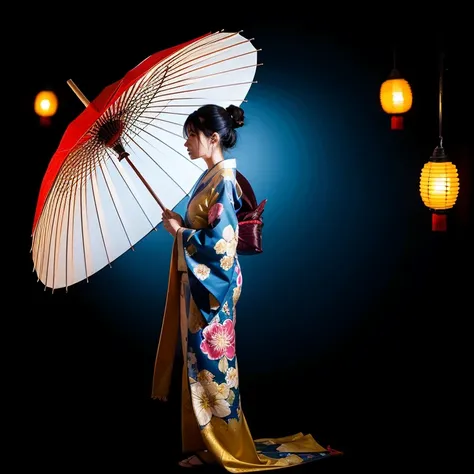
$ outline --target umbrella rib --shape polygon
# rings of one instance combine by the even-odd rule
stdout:
[[[91,177],[91,187],[94,205],[97,217],[97,221],[99,226],[100,233],[103,245],[104,250],[110,267],[111,267],[111,263],[110,258],[108,251],[107,245],[105,239],[101,220],[100,220],[97,201],[97,197],[96,195],[97,191],[94,185],[94,181]],[[95,166],[92,171],[95,175],[97,180],[97,169]]]
[[[47,252],[41,252],[41,255],[39,249],[42,248],[47,241],[46,235],[47,233],[47,226],[42,223],[46,220],[49,213],[49,207],[45,205],[42,216],[44,216],[37,226],[35,233],[35,242],[37,242],[36,258],[40,259],[37,266],[39,274],[43,273],[43,269]],[[48,204],[49,200],[45,203]]]
[[[166,172],[162,166],[160,166],[150,154],[140,146],[140,145],[134,138],[127,135],[133,143],[143,151],[159,169],[169,177],[185,194],[188,194],[186,190],[182,188],[170,174]],[[164,142],[158,139],[162,143],[167,146],[172,150],[176,152],[180,156],[181,156],[190,164],[195,165],[199,170],[199,167],[189,160],[183,155],[173,148]],[[139,137],[144,141],[149,144],[143,137]],[[150,134],[148,134],[154,138],[158,138]],[[144,133],[149,133],[145,130],[143,130]]]
[[[200,80],[235,71],[255,66],[256,65],[243,66],[239,68],[233,68],[228,70],[196,77],[189,77],[189,75],[196,71],[216,65],[220,63],[234,59],[243,55],[238,55],[234,57],[228,58],[188,70],[178,75],[175,73],[170,74],[164,82],[163,80],[161,85],[153,94],[152,101],[157,97],[159,97],[168,92],[182,87],[184,82],[192,80],[192,82],[196,82]],[[150,85],[146,86],[145,90],[151,89],[155,89],[154,85],[150,80]],[[255,52],[245,53],[248,54],[252,54]],[[185,90],[180,93],[186,92]]]
[[[123,220],[118,209],[107,179],[106,178],[105,173],[102,166],[102,161],[98,163],[105,181],[110,198],[114,206],[116,213],[121,224],[122,228],[129,243],[130,248],[132,249],[134,248],[124,224]],[[107,153],[109,157],[110,160],[110,155]]]
[[[48,244],[48,249],[46,263],[46,282],[48,280],[51,258],[53,267],[52,284],[51,288],[54,290],[56,263],[58,248],[58,233],[61,234],[60,229],[62,229],[62,221],[61,217],[57,218],[56,217],[61,215],[63,210],[63,202],[65,198],[63,194],[59,192],[57,184],[52,193],[51,199],[48,200],[48,203],[53,203],[53,206],[48,205],[48,214],[46,218],[46,223],[49,223],[52,219],[52,224],[50,227],[51,231],[49,237],[45,237]],[[58,199],[54,198],[58,193],[59,195]],[[54,197],[53,201],[50,200]],[[46,225],[45,230],[46,232]]]
[[[81,226],[80,224],[81,231],[83,254],[84,265],[87,281],[89,272],[88,268],[87,251],[85,241],[86,243],[86,228],[85,230],[86,223],[84,219],[84,207],[87,211],[87,193],[85,192],[87,184],[87,177],[90,176],[91,188],[94,193],[93,182],[91,175],[91,171],[88,166],[91,160],[89,156],[96,157],[97,161],[101,159],[100,155],[97,150],[97,146],[95,142],[89,142],[88,146],[81,149],[80,152],[75,155],[75,157],[80,163],[80,167],[81,171],[80,175],[80,179],[76,181],[76,186],[80,186],[80,206]]]
[[[39,242],[38,243],[36,254],[36,258],[41,260],[37,266],[38,274],[42,274],[46,258],[46,281],[47,281],[48,266],[47,262],[49,257],[49,252],[51,244],[47,237],[48,230],[48,226],[43,221],[49,222],[49,215],[51,212],[50,200],[48,195],[48,200],[45,204],[42,216],[44,216],[44,219],[42,218],[37,227],[35,233],[35,242]],[[49,242],[48,248],[46,252],[39,253],[39,249]],[[45,290],[46,288],[46,283],[45,284]]]
[[[84,227],[85,227],[84,216],[84,202],[87,204],[87,193],[85,193],[86,182],[87,172],[87,159],[80,159],[81,169],[80,179],[76,181],[76,185],[80,185],[80,199],[79,203],[80,211],[80,219],[81,239],[83,255],[84,267],[85,272],[87,281],[88,283],[88,270],[87,251],[85,243],[86,233]],[[81,158],[82,153],[86,158],[85,148],[82,148],[77,159]],[[87,210],[87,205],[85,206]]]
[[[76,207],[77,199],[77,181],[74,185],[75,190],[74,190],[72,202],[72,218],[71,227],[70,227],[74,236],[74,229],[76,221],[75,217],[75,213],[74,211]],[[72,260],[74,260],[74,255],[75,251],[74,249],[74,245],[72,245],[71,248],[72,256]],[[66,274],[66,285],[67,283],[67,272]],[[86,273],[86,277],[87,279],[87,275]]]
[[[65,260],[65,275],[66,289],[66,293],[68,290],[68,279],[69,245],[69,231],[71,223],[71,202],[75,203],[75,193],[69,193],[69,200],[67,208],[67,222],[65,252],[66,255]],[[74,225],[74,213],[72,213],[72,225]],[[72,194],[74,197],[73,199]],[[73,247],[72,250],[73,253]]]
[[[83,201],[87,199],[83,193],[85,188],[85,179],[87,176],[87,158],[88,154],[85,152],[92,147],[88,145],[72,155],[70,160],[64,163],[62,170],[61,170],[63,174],[70,174],[69,170],[74,168],[76,162],[79,162],[79,171],[80,169],[79,179],[75,180],[70,188],[65,184],[69,182],[67,178],[63,183],[63,189],[58,189],[64,194],[74,195],[73,204],[73,209],[75,208],[76,204],[77,189],[79,189],[80,198],[79,202],[80,210],[80,226],[82,239],[83,257],[85,271],[87,282],[88,280],[87,263],[85,243],[85,236],[83,214]],[[66,287],[67,289],[68,275],[69,270],[67,265],[69,253],[69,236],[70,222],[68,219],[66,251]],[[72,231],[74,232],[74,213],[73,211]],[[70,250],[74,253],[74,247]],[[71,200],[69,204],[69,210],[71,205]]]
[[[134,118],[130,123],[127,123],[127,126],[131,128],[134,124],[138,118],[141,114],[137,114]],[[162,76],[160,85],[157,87],[160,87],[165,79],[168,71],[168,68],[166,68]],[[147,106],[148,108],[149,102],[149,100],[148,103],[144,108],[145,111]],[[119,98],[119,106],[121,105],[121,101]],[[139,100],[142,94],[139,94]],[[121,109],[123,108],[121,107],[120,107]]]
[[[210,55],[214,55],[226,50],[246,43],[250,43],[250,40],[246,39],[243,41],[229,45],[220,49],[212,49],[212,50],[201,54],[199,50],[205,50],[211,46],[224,41],[238,34],[239,33],[232,33],[226,36],[218,38],[204,43],[198,42],[194,43],[181,51],[182,54],[167,57],[164,61],[162,65],[158,65],[158,69],[168,63],[169,63],[169,67],[174,66],[178,63],[178,68],[183,65],[187,65],[193,62],[202,62],[204,58]],[[176,72],[176,74],[180,72],[179,68]],[[151,76],[153,77],[154,72]]]
[[[60,198],[60,205],[58,211],[58,219],[56,219],[57,224],[56,228],[55,245],[55,250],[53,260],[53,291],[54,291],[56,279],[58,258],[58,254],[60,250],[61,240],[61,236],[63,228],[64,222],[65,206],[67,201],[65,193]]]
[[[249,42],[249,39],[241,42],[233,44],[217,50],[213,50],[199,56],[191,58],[186,62],[184,62],[175,70],[169,75],[168,80],[176,79],[195,72],[196,71],[204,69],[241,57],[251,54],[256,54],[259,50],[256,49],[218,60],[211,63],[203,64],[203,62],[207,60],[209,55],[215,55],[223,53],[223,52]],[[151,82],[153,78],[153,74],[147,81]]]
[[[77,187],[78,179],[72,186],[69,191],[68,215],[67,222],[65,254],[65,271],[66,293],[68,290],[68,281],[69,269],[68,265],[69,259],[69,245],[70,239],[69,232],[71,228],[74,234],[75,215],[74,210],[76,205]],[[74,256],[74,246],[71,247],[72,257]],[[82,167],[83,167],[84,160],[81,160]],[[71,204],[72,206],[72,213],[71,210]]]
[[[192,162],[184,155],[156,136],[152,134],[147,130],[144,128],[136,126],[141,132],[146,134],[150,136],[169,148],[188,162],[193,164],[196,167],[200,169],[199,166]],[[127,137],[128,137],[130,141],[132,141],[138,145],[138,143],[134,140],[133,136],[129,134],[126,132],[124,132]],[[154,124],[148,123],[146,124],[149,126],[154,126]],[[142,138],[146,143],[150,143],[143,139],[143,137],[139,137]],[[149,154],[148,156],[153,160],[153,159]],[[155,164],[159,165],[155,161]],[[134,135],[137,136],[136,132]],[[134,121],[137,122],[138,120]],[[182,138],[181,135],[180,138]]]
[[[182,123],[174,122],[170,120],[165,120],[167,119],[160,118],[159,121],[162,122],[177,126],[181,128],[182,128]],[[142,118],[156,119],[155,118],[155,116],[151,117],[149,117],[145,116],[145,113],[144,113],[139,116]],[[144,122],[138,119],[135,121],[142,123]],[[180,137],[182,138],[181,134]],[[146,122],[147,124],[149,123],[147,122]]]
[[[49,244],[47,265],[47,269],[46,278],[48,277],[50,264],[51,250],[51,240],[54,246],[52,259],[53,267],[53,272],[52,279],[53,277],[52,289],[54,292],[55,274],[56,261],[57,243],[57,238],[58,228],[60,225],[60,219],[55,218],[53,224],[51,227],[50,244]],[[61,206],[61,202],[64,196],[60,196],[60,198],[55,201],[56,205],[54,207],[53,214],[53,218],[60,214]],[[52,237],[56,234],[56,238]]]
[[[158,120],[155,115],[151,117],[148,117],[144,114],[148,113],[152,113],[156,114],[164,108],[185,108],[196,107],[196,103],[170,103],[166,105],[162,105],[156,104],[155,106],[148,109],[143,113],[139,115],[140,117]],[[187,99],[193,99],[201,101],[205,101],[214,100],[206,97],[203,96],[199,97],[188,97],[172,99],[163,99],[164,103],[166,100],[170,102],[175,101],[181,101]],[[232,99],[228,98],[227,101],[233,101],[248,102],[248,99],[234,98]],[[161,112],[165,114],[165,111]],[[226,85],[222,87],[227,87]],[[214,87],[211,88],[214,89]]]
[[[117,164],[111,155],[108,153],[109,156],[111,160],[117,171],[121,177],[125,185],[129,191],[131,196],[135,199],[135,201],[140,208],[142,210],[143,214],[149,223],[152,229],[152,230],[156,230],[156,227],[151,220],[144,209],[139,200],[132,190],[127,182],[122,175]]]
[[[153,99],[149,102],[152,104],[163,101],[170,100],[169,95],[170,90],[175,95],[180,94],[184,94],[195,91],[209,89],[214,87],[201,88],[195,89],[177,90],[173,91],[173,89],[178,89],[183,86],[175,86],[177,87],[161,88],[160,93],[155,95]],[[249,81],[251,82],[237,83],[232,83],[226,84],[229,86],[235,85],[239,85],[251,83],[255,83],[258,81]],[[222,73],[216,73],[210,75],[204,76],[199,77],[204,78],[216,76]],[[244,67],[238,69],[245,69]],[[176,84],[178,83],[174,83],[173,86]],[[164,96],[166,98],[161,98]]]
[[[256,81],[244,81],[244,82],[225,84],[217,85],[198,88],[192,89],[188,89],[184,92],[196,92],[205,90],[221,88],[238,86],[248,84],[255,84],[258,82]],[[171,100],[175,100],[173,99],[168,99]]]
[[[258,82],[254,80],[255,81],[250,81],[235,83],[224,84],[217,86],[211,86],[192,89],[188,89],[179,91],[174,91],[173,94],[183,94],[191,92],[195,92],[199,91],[212,89],[220,87],[229,87],[242,85],[247,84],[254,84]],[[154,104],[158,102],[169,100],[174,100],[167,97],[170,91],[174,89],[178,89],[183,86],[175,86],[167,88],[163,87],[159,89],[159,93],[154,94],[154,96],[149,102],[150,104]],[[210,77],[218,73],[211,75],[207,75]],[[164,95],[165,99],[161,99]]]
[[[134,124],[138,123],[150,126],[168,133],[181,139],[183,138],[183,136],[174,132],[163,127],[158,126],[157,124],[142,120],[142,118],[147,118],[142,115],[143,116],[141,116],[135,120]],[[134,126],[144,133],[145,129],[134,125]],[[161,121],[161,119],[156,119],[157,121]],[[187,105],[182,105],[183,108]]]
[[[163,67],[173,67],[177,64],[181,63],[186,64],[190,62],[194,59],[193,56],[196,52],[212,45],[226,40],[238,34],[239,33],[231,33],[226,36],[217,38],[212,38],[218,34],[218,31],[212,35],[200,39],[181,50],[177,54],[173,54],[165,58],[162,62],[158,64],[156,69],[150,76],[151,81],[156,73],[158,75]],[[191,60],[188,58],[191,57]]]
[[[178,75],[174,73],[174,74],[169,75],[168,79],[166,83],[167,86],[174,86],[182,82],[186,81],[186,78],[182,79],[183,76],[186,76],[199,70],[205,69],[228,61],[251,54],[256,54],[259,50],[254,50],[227,58],[208,64],[202,65],[193,69],[184,72]],[[190,78],[188,79],[200,80],[228,73],[250,68],[257,67],[263,65],[263,63],[258,63],[225,70],[210,74],[207,74]],[[161,88],[160,92],[164,90],[170,90],[165,88]],[[172,79],[178,79],[172,83],[171,81]],[[171,90],[174,87],[170,87]]]
[[[78,152],[74,153],[69,161],[65,163],[63,170],[64,174],[70,169],[74,169],[77,162],[79,163],[80,174],[79,175],[79,179],[75,180],[74,185],[75,189],[79,188],[80,198],[79,202],[80,212],[80,228],[81,234],[82,252],[85,272],[87,282],[89,273],[88,268],[86,241],[86,233],[84,215],[84,209],[87,209],[87,193],[85,193],[87,182],[87,177],[90,176],[91,188],[94,196],[94,190],[90,167],[88,166],[91,161],[90,156],[95,157],[96,161],[100,161],[101,157],[97,149],[97,144],[94,142],[89,142],[87,146],[82,147]],[[77,196],[77,190],[73,193]],[[66,178],[65,183],[69,182]]]
[[[45,271],[46,275],[45,280],[48,280],[50,258],[52,241],[52,237],[54,233],[54,223],[55,209],[58,205],[58,201],[53,200],[56,191],[52,190],[48,199],[48,202],[45,214],[45,218],[42,225],[42,229],[40,235],[40,242],[45,242],[48,246],[47,252],[42,255],[40,266],[40,272]],[[48,228],[50,229],[50,234],[48,238]],[[52,225],[48,226],[51,221]],[[46,290],[46,284],[45,287]]]

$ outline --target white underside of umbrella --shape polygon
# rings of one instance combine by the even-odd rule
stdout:
[[[142,181],[141,176],[166,207],[172,209],[186,196],[206,166],[203,160],[190,161],[185,148],[182,127],[187,116],[201,105],[213,103],[226,107],[231,104],[240,105],[248,93],[256,71],[256,50],[250,41],[235,33],[219,32],[192,44],[160,62],[108,108],[99,121],[90,131],[92,138],[68,155],[61,168],[46,200],[33,235],[32,254],[36,272],[40,281],[48,288],[66,288],[89,277],[111,263],[137,243],[161,222],[162,209]],[[123,127],[119,140],[129,157],[119,160],[116,152],[96,138],[99,125],[121,116]]]

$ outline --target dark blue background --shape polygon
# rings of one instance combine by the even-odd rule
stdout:
[[[87,282],[53,294],[36,281],[29,252],[31,224],[42,176],[67,124],[84,108],[65,82],[71,78],[90,99],[151,53],[216,29],[242,29],[245,37],[254,37],[262,62],[245,106],[246,122],[234,153],[241,171],[251,180],[259,200],[269,198],[264,215],[264,254],[242,258],[244,289],[239,306],[238,349],[243,409],[255,438],[310,431],[318,441],[346,452],[344,463],[359,459],[362,466],[425,465],[432,456],[449,456],[438,443],[454,449],[459,441],[452,428],[463,417],[466,383],[469,306],[467,288],[472,282],[468,260],[471,256],[469,220],[472,163],[471,130],[468,126],[466,38],[462,30],[450,35],[425,34],[415,29],[397,37],[380,27],[371,29],[319,27],[307,20],[307,24],[255,22],[231,25],[218,22],[192,28],[176,28],[173,34],[160,33],[159,28],[127,29],[118,37],[68,34],[67,24],[47,36],[38,36],[25,60],[19,107],[28,138],[21,143],[21,159],[28,162],[27,200],[21,215],[20,251],[28,292],[19,298],[29,305],[21,323],[23,338],[18,376],[25,401],[23,409],[31,434],[40,438],[47,425],[53,451],[62,450],[72,459],[85,463],[94,452],[104,465],[133,461],[135,473],[164,466],[159,454],[174,462],[179,456],[179,394],[176,384],[168,406],[150,400],[151,379],[165,297],[172,238],[161,228]],[[460,171],[461,191],[456,207],[449,216],[448,233],[431,233],[431,216],[419,197],[419,174],[438,142],[438,63],[440,47],[447,51],[443,119],[445,149]],[[414,103],[402,131],[391,131],[389,118],[381,109],[377,93],[390,72],[394,44],[397,49],[397,66],[413,87]],[[35,93],[50,86],[58,92],[61,107],[49,128],[40,127],[32,109]],[[44,450],[38,459],[52,463]],[[66,42],[67,55],[59,49]],[[175,383],[180,379],[178,362]]]

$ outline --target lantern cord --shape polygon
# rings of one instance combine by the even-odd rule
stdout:
[[[444,68],[443,64],[444,60],[444,56],[443,52],[440,53],[439,70],[439,135],[440,145],[441,149],[443,147],[442,124],[442,112],[443,80],[443,72]]]

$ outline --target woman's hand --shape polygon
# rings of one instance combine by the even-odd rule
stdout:
[[[182,217],[177,213],[168,209],[167,209],[163,212],[162,216],[163,218],[166,217],[166,219],[173,219],[177,220],[180,226],[182,226],[184,225],[184,221]]]
[[[184,222],[182,218],[179,214],[168,209],[166,209],[162,214],[162,218],[164,227],[174,238],[179,228],[183,226]]]

